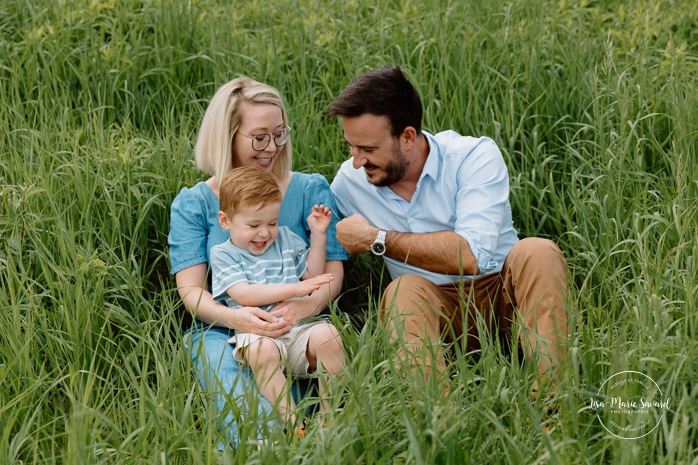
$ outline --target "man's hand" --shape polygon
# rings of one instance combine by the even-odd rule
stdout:
[[[372,244],[377,236],[379,229],[371,225],[366,218],[358,214],[354,214],[338,222],[336,228],[337,238],[344,249],[350,254],[357,254],[369,251]]]

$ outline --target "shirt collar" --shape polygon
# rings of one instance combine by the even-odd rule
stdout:
[[[441,162],[439,154],[439,149],[438,145],[431,134],[425,131],[422,131],[429,145],[429,153],[421,174],[417,184],[417,189],[418,191],[423,179],[427,176],[431,177],[435,182],[437,180]],[[372,185],[372,188],[385,194],[389,198],[403,202],[406,201],[396,194],[387,186],[378,186]]]
[[[439,149],[438,145],[431,134],[425,131],[422,131],[429,145],[429,153],[421,174],[420,177],[420,182],[425,176],[429,176],[434,180],[438,180],[438,174],[440,167],[441,158],[439,153]]]

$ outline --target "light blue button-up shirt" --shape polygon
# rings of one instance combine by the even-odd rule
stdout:
[[[432,135],[424,132],[429,144],[430,152],[410,203],[399,196],[388,187],[378,187],[368,182],[363,168],[353,169],[351,158],[342,164],[331,186],[341,216],[345,217],[358,213],[365,217],[373,226],[390,231],[421,233],[444,231],[454,231],[467,241],[477,261],[480,273],[487,274],[501,271],[505,258],[518,239],[513,223],[509,199],[509,181],[507,169],[500,151],[493,140],[485,137],[479,138],[461,136],[451,130]],[[383,256],[393,280],[403,274],[414,274],[422,276],[437,284],[471,279],[476,276],[446,275],[432,272]]]

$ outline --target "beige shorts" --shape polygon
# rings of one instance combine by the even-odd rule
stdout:
[[[277,347],[281,356],[281,368],[288,374],[296,376],[308,375],[309,362],[307,358],[307,348],[310,335],[314,327],[320,325],[332,325],[327,320],[318,320],[292,327],[289,332],[277,338],[271,338],[250,333],[243,333],[237,334],[227,341],[235,345],[233,352],[234,358],[245,367],[249,367],[249,363],[244,357],[242,349],[248,346],[259,339],[264,338],[272,340]]]

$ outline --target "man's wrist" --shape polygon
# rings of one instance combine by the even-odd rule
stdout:
[[[386,245],[387,231],[385,230],[376,228],[377,231],[374,237],[375,237],[369,248],[370,251],[376,255],[381,256],[385,254],[386,250]]]

